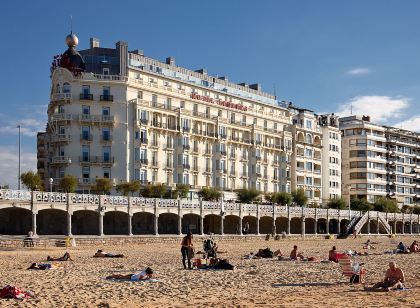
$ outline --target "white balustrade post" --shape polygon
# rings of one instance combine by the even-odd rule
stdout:
[[[103,223],[104,213],[101,211],[99,214],[99,236],[104,236]]]
[[[178,199],[178,235],[182,235],[182,216],[181,199]]]
[[[305,216],[302,216],[301,221],[301,235],[304,239],[306,231],[305,228]]]
[[[259,209],[260,205],[258,203],[257,205],[257,217],[256,230],[257,228],[256,233],[258,235],[260,235],[260,215],[259,211],[260,213],[260,207]]]
[[[128,215],[128,234],[129,236],[133,236],[132,229],[132,222],[133,214],[129,212]]]
[[[239,235],[243,235],[243,231],[242,218],[243,220],[242,213],[242,203],[240,203],[239,206],[240,211],[239,212]]]
[[[158,211],[158,203],[157,199],[155,199],[154,210],[154,235],[159,235],[158,230],[158,220],[159,216]]]
[[[330,235],[328,234],[330,234],[329,225],[330,220],[329,219],[329,209],[327,209],[327,213],[326,224],[326,234]]]
[[[291,221],[290,210],[290,206],[287,206],[288,214],[287,230],[287,234],[290,235],[291,233]]]
[[[68,236],[72,236],[72,215],[73,213],[69,211],[67,213],[67,234]]]
[[[318,223],[317,224],[318,216],[318,210],[319,209],[315,208],[315,212],[314,223],[314,234],[317,235]]]
[[[380,234],[380,225],[379,227],[380,222],[379,213],[377,213],[378,217],[377,218],[377,234]]]
[[[200,235],[204,235],[204,211],[203,202],[202,198],[199,199],[200,209]]]
[[[340,219],[341,219],[339,215],[338,217],[337,232],[337,234],[341,234],[341,226]]]
[[[36,237],[37,235],[37,212],[32,212],[32,228],[33,236]]]

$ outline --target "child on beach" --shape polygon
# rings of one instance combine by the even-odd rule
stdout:
[[[144,271],[140,271],[142,272],[135,274],[137,273],[123,275],[119,274],[114,274],[106,277],[106,279],[122,280],[141,281],[149,280],[153,278],[153,270],[149,267],[147,267]]]

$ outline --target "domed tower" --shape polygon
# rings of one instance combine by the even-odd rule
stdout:
[[[78,37],[72,32],[66,36],[66,43],[69,48],[65,51],[61,57],[59,64],[60,67],[66,68],[71,71],[75,75],[77,75],[84,71],[85,71],[85,63],[81,55],[77,52],[75,48],[78,44]]]

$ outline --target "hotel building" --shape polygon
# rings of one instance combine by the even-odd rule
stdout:
[[[370,122],[370,116],[351,116],[339,119],[339,126],[342,133],[342,177],[343,195],[348,199],[353,197],[364,198],[373,203],[379,197],[387,197],[395,199],[399,205],[418,205],[420,198],[420,134],[391,127],[378,125]]]
[[[115,48],[101,48],[98,39],[91,38],[90,48],[79,52],[74,49],[79,40],[72,33],[66,40],[69,48],[62,56],[56,56],[51,71],[51,99],[48,110],[47,133],[38,135],[39,143],[45,146],[47,155],[39,156],[39,165],[43,167],[45,185],[52,178],[55,191],[60,179],[66,174],[75,175],[79,180],[78,192],[89,192],[96,178],[110,178],[114,184],[138,179],[141,183],[161,183],[173,188],[178,183],[190,185],[192,192],[206,186],[218,187],[226,191],[242,188],[255,188],[264,192],[290,191],[298,184],[292,176],[291,162],[294,143],[293,137],[308,129],[291,124],[291,110],[284,104],[277,101],[275,96],[262,91],[260,84],[232,83],[225,77],[215,77],[208,75],[205,69],[194,71],[177,66],[174,58],[168,57],[164,63],[145,56],[141,50],[128,51],[127,42],[117,42]],[[313,130],[314,147],[318,150],[313,159],[314,175],[312,194],[321,200],[321,133]],[[317,121],[313,118],[314,128],[318,130]]]

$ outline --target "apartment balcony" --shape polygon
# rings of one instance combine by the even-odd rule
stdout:
[[[229,174],[229,177],[236,177],[236,173],[235,170],[231,170]]]
[[[148,164],[148,159],[146,158],[137,158],[136,161],[137,162],[144,166],[147,166]]]
[[[82,164],[90,164],[109,165],[113,165],[114,163],[114,157],[95,156],[80,156],[79,158],[79,162]]]
[[[246,172],[242,172],[241,177],[242,178],[248,178],[248,173]]]
[[[255,175],[257,178],[261,178],[262,176],[263,175],[259,172],[256,172]]]
[[[255,156],[255,160],[257,161],[261,161],[261,156]]]
[[[63,156],[54,156],[53,158],[52,156],[51,164],[71,164],[72,162],[71,157]]]
[[[217,167],[216,172],[224,174],[227,174],[227,169],[224,169],[218,168]]]
[[[165,129],[167,130],[178,131],[178,126],[174,124],[169,124],[156,121],[152,121],[150,125],[155,128]]]
[[[248,161],[248,156],[241,156],[241,159],[239,160],[244,161]]]
[[[153,160],[153,158],[151,162],[151,167],[154,168],[159,168],[160,166],[160,165],[157,160]]]
[[[69,122],[73,120],[74,118],[72,114],[66,113],[55,113],[50,115],[50,119],[51,121],[62,122]]]
[[[103,124],[114,124],[114,116],[108,115],[102,115],[100,118],[100,122]]]
[[[190,150],[190,146],[191,145],[185,144],[183,145],[182,146],[183,150],[186,151]]]
[[[152,138],[150,145],[150,147],[154,148],[158,148],[160,147],[160,143],[156,140],[153,140]]]
[[[113,102],[113,95],[100,95],[100,101]]]
[[[224,133],[222,134],[223,133],[219,134],[219,137],[222,139],[227,139],[227,134]]]
[[[59,134],[55,135],[52,135],[51,138],[51,143],[67,143],[72,141],[71,135],[65,134]]]
[[[181,165],[182,169],[186,170],[190,170],[190,165],[188,164],[182,164],[182,167]]]
[[[188,134],[191,130],[191,128],[189,127],[182,127],[182,131],[184,132],[188,132]]]
[[[262,144],[262,140],[255,140],[255,145],[261,145]]]
[[[320,174],[321,174],[321,169],[315,169],[314,168],[313,173]]]
[[[148,185],[149,183],[150,182],[146,179],[139,179],[138,182],[139,180],[140,184],[144,186],[144,185]]]
[[[143,144],[148,144],[148,139],[146,138],[140,138],[140,143]]]
[[[173,150],[174,148],[172,143],[166,143],[164,147],[165,150]]]
[[[210,149],[206,149],[203,153],[203,155],[208,156],[212,155],[212,151]]]
[[[231,135],[230,140],[238,142],[240,141],[240,138],[236,136],[232,136]]]
[[[80,100],[91,101],[93,100],[93,94],[85,93],[80,93],[80,97],[79,98]]]
[[[225,150],[221,150],[219,151],[220,155],[225,156],[227,155],[227,151]]]
[[[102,135],[101,138],[101,142],[104,143],[112,143],[113,141],[113,136],[111,135]]]
[[[53,93],[51,97],[51,102],[56,102],[69,103],[72,101],[72,94],[70,93]]]
[[[274,167],[278,167],[279,166],[279,162],[277,161],[272,161],[271,165]]]
[[[91,134],[80,134],[80,141],[83,142],[92,142],[93,140],[93,135]]]
[[[209,167],[205,167],[207,168],[203,168],[203,173],[206,174],[211,174],[212,172],[211,168]]]
[[[192,170],[192,172],[198,173],[199,171],[199,169],[197,165],[193,165]]]
[[[87,186],[92,185],[96,183],[96,180],[92,178],[78,178],[78,184],[81,186]]]
[[[141,118],[137,120],[138,122],[139,123],[143,125],[148,125],[149,121],[147,120],[149,119]],[[155,123],[157,123],[156,121]]]
[[[229,159],[230,158],[231,159],[235,159],[236,158],[236,154],[234,153],[230,153]]]
[[[192,153],[195,154],[199,154],[199,151],[198,146],[194,146],[192,149]]]

